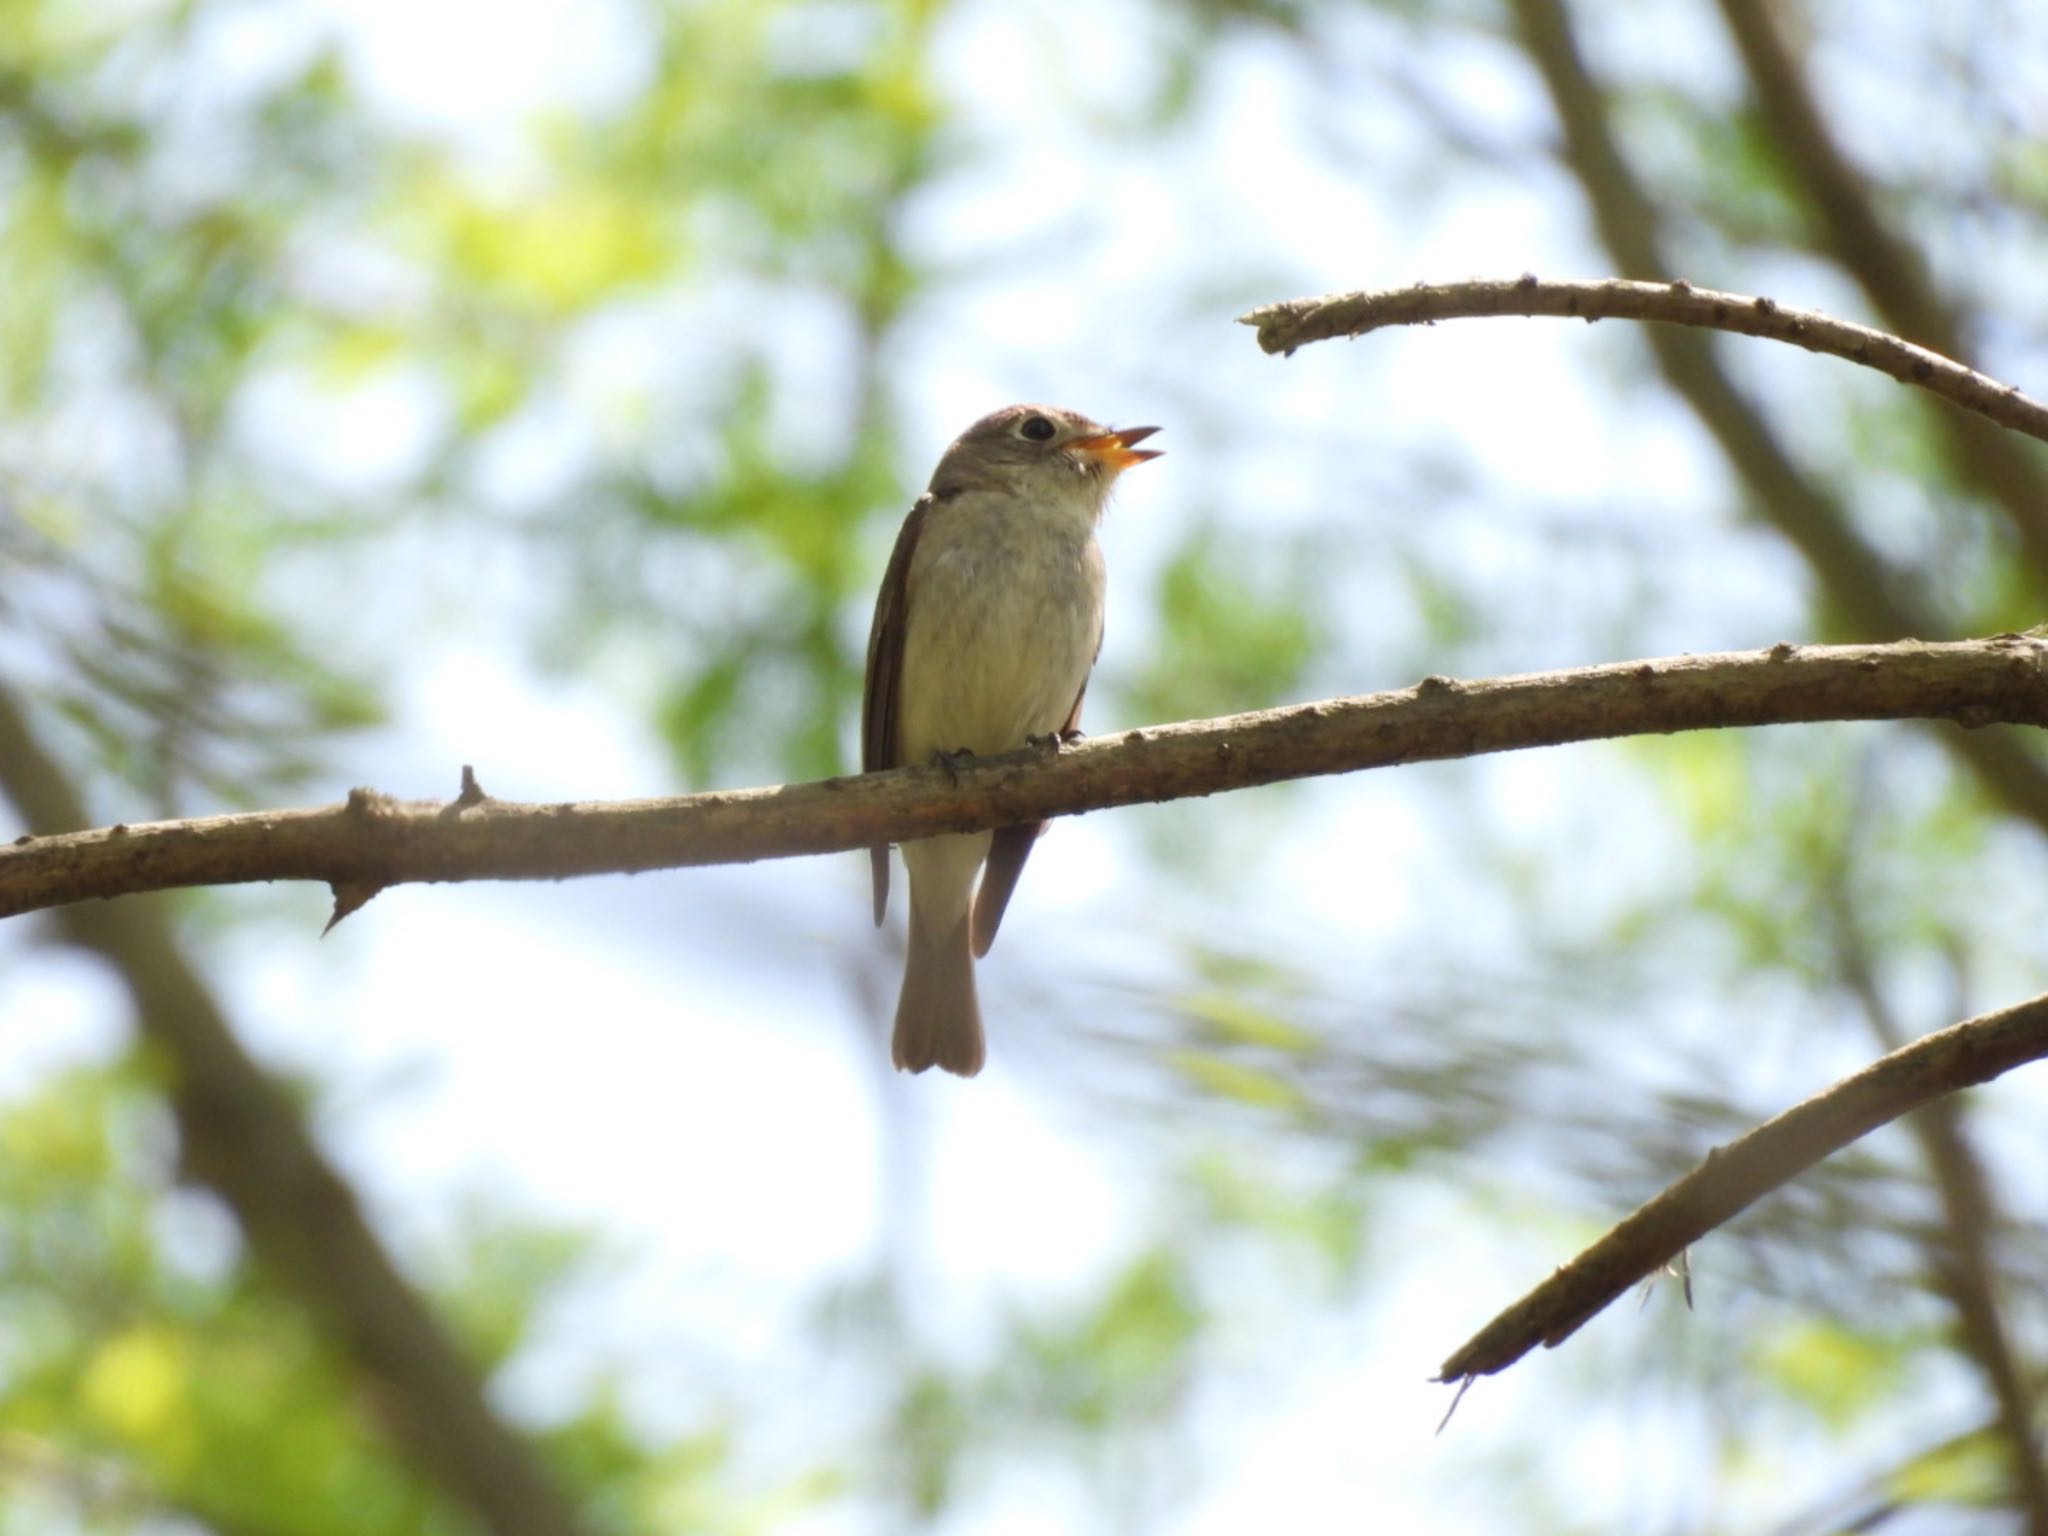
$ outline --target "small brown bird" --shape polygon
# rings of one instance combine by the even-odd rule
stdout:
[[[1071,410],[1016,404],[981,418],[948,448],[899,533],[879,594],[868,646],[862,720],[862,770],[875,771],[927,762],[954,753],[992,754],[1016,749],[1032,738],[1077,731],[1085,685],[1102,642],[1105,572],[1095,535],[1112,483],[1124,468],[1160,455],[1134,446],[1157,428],[1107,429]],[[896,1067],[918,1073],[934,1065],[967,1077],[979,1071],[986,1057],[972,962],[987,951],[1042,823],[908,842],[902,850],[911,885],[908,951],[891,1052]],[[889,877],[888,848],[871,849],[875,922],[885,917]]]

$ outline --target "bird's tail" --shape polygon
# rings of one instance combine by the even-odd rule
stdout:
[[[975,983],[968,914],[965,910],[935,918],[919,907],[913,887],[904,978],[895,1019],[892,1054],[895,1067],[915,1073],[936,1066],[960,1076],[974,1076],[984,1065],[985,1049]]]

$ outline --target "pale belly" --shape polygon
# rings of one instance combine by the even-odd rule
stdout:
[[[899,709],[899,762],[926,763],[936,752],[965,750],[984,755],[1009,750],[1064,726],[1092,667],[1100,637],[1104,576],[1092,529],[1025,530],[964,519],[954,526],[929,528],[912,566]]]

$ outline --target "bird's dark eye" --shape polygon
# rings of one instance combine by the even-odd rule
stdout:
[[[1021,424],[1019,431],[1022,436],[1033,441],[1042,442],[1050,440],[1055,434],[1056,429],[1054,423],[1043,415],[1032,415]]]

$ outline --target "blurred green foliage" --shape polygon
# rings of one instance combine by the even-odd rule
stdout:
[[[194,1213],[163,1188],[170,1132],[161,1103],[130,1071],[69,1072],[0,1117],[0,1212],[7,1262],[0,1274],[9,1318],[5,1389],[0,1396],[0,1462],[20,1531],[47,1529],[38,1496],[60,1506],[68,1494],[94,1528],[126,1531],[172,1513],[224,1531],[447,1531],[461,1528],[451,1512],[395,1458],[331,1342],[320,1339],[291,1299],[241,1271],[217,1212]]]

